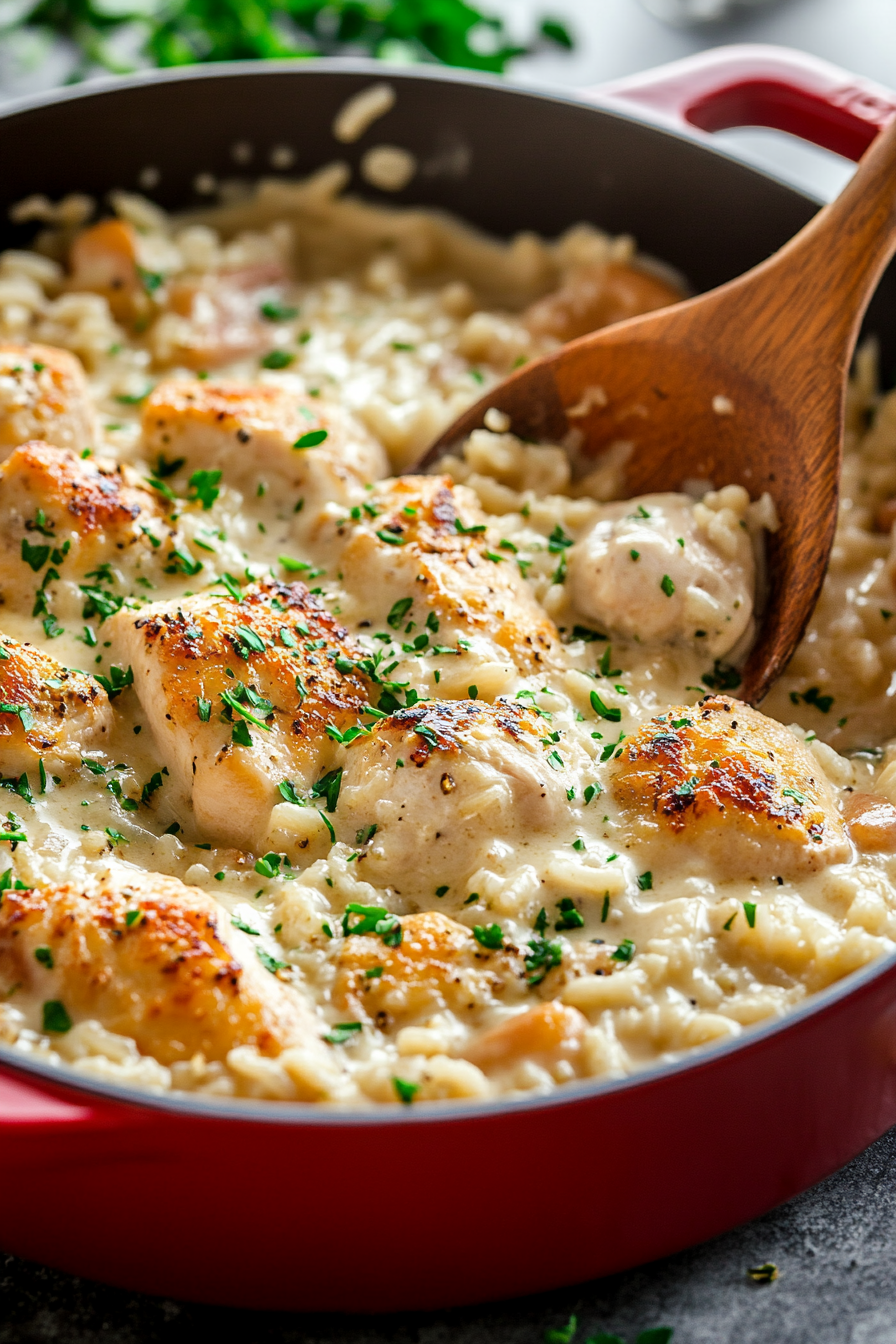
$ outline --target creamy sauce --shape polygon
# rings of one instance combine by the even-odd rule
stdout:
[[[501,246],[439,219],[340,202],[338,173],[275,189],[203,221],[173,222],[140,198],[118,198],[120,225],[76,241],[69,281],[60,264],[71,234],[50,231],[43,252],[0,257],[0,440],[7,455],[24,439],[46,438],[56,450],[8,460],[0,486],[3,670],[24,642],[105,686],[89,741],[75,725],[41,752],[21,715],[0,708],[0,768],[7,790],[12,880],[0,910],[0,1035],[12,1048],[141,1086],[360,1105],[547,1091],[578,1078],[622,1075],[772,1018],[896,945],[896,789],[886,743],[896,730],[893,560],[874,513],[896,489],[896,411],[877,397],[867,355],[852,392],[843,513],[828,582],[809,634],[764,709],[778,724],[722,700],[700,705],[710,690],[736,696],[736,665],[749,647],[763,530],[776,527],[774,504],[734,488],[615,502],[625,453],[610,453],[586,481],[573,482],[563,449],[519,443],[496,418],[430,481],[399,475],[456,413],[520,361],[553,346],[573,275],[620,277],[632,245],[581,227],[552,245],[529,238]],[[207,950],[243,968],[226,1040],[213,1022],[197,1049],[168,996],[159,1028],[132,1007],[170,982],[141,980],[125,949],[164,924],[181,901],[217,922]],[[99,459],[128,508],[91,532],[68,504]],[[89,372],[86,399],[71,385],[24,344],[34,341],[78,354]],[[74,941],[62,907],[105,912],[101,950]],[[65,482],[47,475],[57,449],[92,450],[69,461]],[[207,896],[156,882],[171,906],[155,912],[151,874],[163,874]],[[91,989],[100,971],[119,998]],[[26,909],[32,888],[51,904]]]

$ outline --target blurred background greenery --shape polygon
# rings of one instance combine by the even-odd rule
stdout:
[[[317,55],[370,55],[401,62],[427,61],[501,74],[512,59],[546,48],[572,50],[574,39],[562,19],[549,14],[533,19],[529,35],[521,42],[509,33],[504,19],[465,0],[0,0],[0,43],[13,43],[37,60],[42,49],[62,37],[72,57],[66,79],[70,83],[101,71],[124,73],[147,66],[177,66],[196,62],[264,58],[300,58]]]

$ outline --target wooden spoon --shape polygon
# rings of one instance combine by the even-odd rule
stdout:
[[[625,467],[624,495],[679,489],[688,480],[743,484],[754,499],[768,490],[777,508],[781,528],[768,538],[768,590],[758,637],[742,671],[741,697],[758,703],[785,667],[801,637],[821,589],[835,531],[847,378],[861,317],[896,244],[896,120],[876,138],[844,191],[777,253],[741,277],[703,295],[580,338],[519,370],[477,402],[440,437],[419,465],[429,468],[482,424],[489,407],[508,415],[512,431],[524,439],[566,445],[573,453],[578,474],[593,468],[595,459],[620,440],[634,445]]]

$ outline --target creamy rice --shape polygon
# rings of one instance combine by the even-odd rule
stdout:
[[[873,349],[863,351],[851,386],[840,523],[825,589],[806,637],[758,716],[709,692],[736,695],[736,666],[749,647],[763,532],[776,526],[774,502],[733,487],[620,502],[626,444],[575,481],[563,448],[520,443],[497,412],[441,470],[443,485],[401,477],[447,423],[515,366],[556,345],[554,301],[588,276],[664,274],[636,259],[632,243],[581,225],[550,244],[526,234],[502,245],[438,215],[377,209],[341,196],[346,177],[337,164],[302,184],[273,183],[202,216],[172,220],[142,197],[116,196],[116,223],[88,236],[84,201],[26,203],[46,227],[34,251],[0,255],[0,445],[38,439],[120,465],[143,510],[125,547],[110,524],[89,542],[73,509],[28,513],[54,450],[0,481],[3,670],[24,641],[64,665],[98,674],[111,696],[86,738],[21,757],[22,714],[1,706],[0,771],[8,791],[11,870],[0,911],[0,1038],[10,1047],[90,1076],[158,1089],[360,1105],[545,1092],[576,1079],[619,1076],[742,1032],[896,947],[896,600],[888,502],[896,493],[896,397],[878,395]],[[202,711],[210,657],[155,670],[143,642],[151,622],[240,620],[253,631],[252,583],[289,626],[277,657],[316,660],[283,586],[300,579],[309,586],[304,620],[331,621],[331,664],[381,702],[332,721],[308,761],[279,724],[260,649],[235,643],[237,697],[219,756],[206,760],[199,744],[231,702]],[[268,1038],[254,1024],[219,1047],[192,1048],[190,1029],[142,1024],[132,1033],[106,993],[156,994],[123,949],[169,917],[151,905],[153,885],[212,917],[245,995],[270,1006]],[[762,753],[763,808],[722,792],[726,764],[699,756],[717,718],[751,770]],[[72,351],[86,367],[89,396],[46,388],[51,372],[26,342]],[[195,406],[233,382],[259,389],[251,413],[237,395],[226,452],[212,411],[197,429]],[[284,406],[305,406],[309,445],[279,451]],[[53,901],[86,900],[76,953],[73,916]],[[172,697],[182,687],[195,721],[183,726]]]

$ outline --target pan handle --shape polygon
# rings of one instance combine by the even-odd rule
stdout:
[[[734,127],[763,126],[785,131],[857,162],[881,129],[896,116],[896,93],[807,53],[771,45],[745,44],[720,47],[585,91],[601,105],[637,106],[650,114],[652,119],[675,130],[711,132]]]

